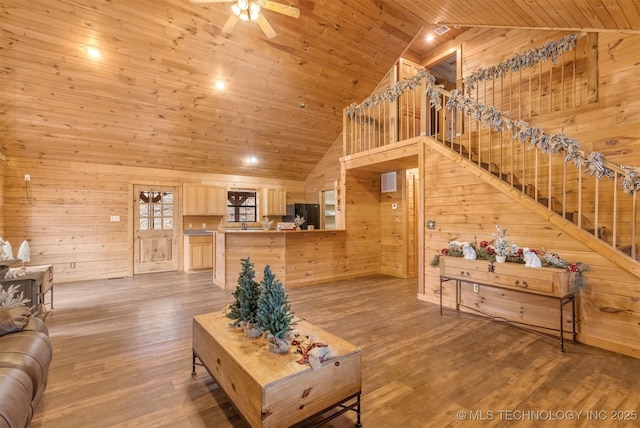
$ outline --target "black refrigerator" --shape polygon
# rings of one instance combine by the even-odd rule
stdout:
[[[301,229],[306,230],[309,225],[313,225],[316,230],[320,228],[320,204],[309,204],[297,203],[295,204],[287,206],[287,215],[284,221],[293,222],[293,219],[297,216],[303,217],[306,221],[301,225]]]

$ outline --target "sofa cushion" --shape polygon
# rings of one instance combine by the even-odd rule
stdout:
[[[27,323],[24,327],[23,331],[35,331],[43,333],[49,337],[49,332],[47,327],[43,320],[35,316],[30,316]]]
[[[30,310],[23,306],[19,306],[15,307],[0,307],[0,336],[20,331],[22,331],[29,321],[30,315]]]
[[[42,333],[35,331],[24,331],[19,333],[10,334],[0,337],[0,368],[13,368],[20,369],[28,375],[33,386],[33,399],[40,389],[46,384],[48,371],[52,356],[52,347],[48,336]]]
[[[0,368],[0,427],[26,427],[30,421],[33,413],[31,405],[32,396],[34,395],[33,386],[27,374],[20,370],[15,368]]]

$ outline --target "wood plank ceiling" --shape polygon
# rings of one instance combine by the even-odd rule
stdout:
[[[506,0],[436,2],[425,0],[282,0],[302,11],[298,19],[262,10],[278,35],[269,40],[255,23],[239,22],[230,35],[220,32],[230,13],[230,3],[193,4],[186,0],[3,0],[0,6],[0,142],[5,156],[88,162],[303,180],[341,134],[343,107],[366,98],[423,27],[433,29],[442,24],[463,26],[439,39],[445,42],[470,25],[640,32],[639,4],[633,0],[589,1],[531,0],[523,3]],[[103,57],[92,61],[84,49],[91,44],[101,48]],[[421,55],[429,48],[421,42],[413,49]],[[255,156],[260,163],[248,166],[246,157]],[[216,80],[225,82],[225,90],[215,90]]]

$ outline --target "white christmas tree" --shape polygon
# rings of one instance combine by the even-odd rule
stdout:
[[[22,261],[23,267],[25,262],[30,262],[30,247],[26,239],[21,244],[19,248],[17,257]]]
[[[5,253],[4,248],[5,242],[0,235],[0,260],[7,260],[8,258]]]
[[[3,247],[4,252],[5,260],[9,260],[14,258],[13,256],[13,252],[12,247],[9,241],[5,241]]]

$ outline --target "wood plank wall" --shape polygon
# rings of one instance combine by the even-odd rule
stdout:
[[[587,287],[578,297],[579,341],[640,358],[640,288],[636,277],[619,268],[611,262],[561,231],[551,226],[547,222],[472,174],[427,148],[425,158],[425,216],[436,220],[437,228],[425,232],[425,251],[427,262],[452,240],[470,241],[491,240],[496,224],[508,230],[510,239],[522,247],[541,248],[558,253],[569,261],[587,263],[591,269],[586,275]],[[492,313],[503,314],[505,310],[513,316],[549,325],[557,316],[554,304],[530,298],[520,292],[504,292],[473,296],[467,292],[463,297],[480,309]],[[425,287],[419,298],[436,303],[439,297],[439,269],[427,265],[424,279]],[[451,286],[446,286],[443,296],[446,305],[452,306],[455,292]]]
[[[426,263],[451,240],[491,239],[496,223],[508,229],[511,238],[520,245],[556,251],[568,260],[586,263],[592,268],[586,275],[588,286],[578,297],[579,341],[640,358],[640,289],[638,279],[549,224],[482,181],[427,149],[425,157],[425,218],[436,219],[438,229],[425,231],[425,253]],[[530,124],[551,133],[562,132],[576,139],[584,149],[599,151],[612,160],[624,165],[640,166],[640,99],[638,92],[640,85],[639,61],[637,47],[640,43],[640,35],[603,33],[598,35],[598,101],[563,113],[541,114],[531,119]],[[475,67],[495,64],[516,53],[544,44],[550,33],[518,30],[475,29],[464,34],[455,42],[462,45],[464,56],[463,65],[464,75],[469,75]],[[491,312],[500,313],[505,310],[513,316],[522,316],[548,324],[557,312],[545,307],[545,303],[528,299],[524,303],[521,294],[504,292],[481,295],[462,295],[470,303]],[[425,288],[420,291],[420,298],[434,302],[438,302],[438,270],[427,265],[424,276]],[[446,304],[453,304],[453,290],[447,287],[443,295]],[[605,194],[611,184],[604,180],[600,184]]]
[[[396,171],[397,183],[397,191],[381,193],[380,198],[380,239],[381,273],[392,276],[403,278],[409,278],[417,275],[417,249],[416,245],[417,237],[417,207],[415,203],[417,195],[416,177],[418,170],[414,169]],[[393,208],[394,203],[398,208]]]
[[[380,231],[381,226],[380,209],[381,194],[380,189],[380,174],[371,171],[354,169],[346,171],[345,178],[346,193],[345,214],[345,228],[347,232],[347,271],[355,277],[380,273],[381,266],[380,245],[381,236]]]
[[[318,164],[306,178],[305,182],[306,194],[306,202],[311,203],[320,203],[320,192],[324,190],[330,190],[334,189],[335,182],[340,179],[341,171],[339,158],[344,156],[343,149],[343,141],[342,134],[340,134]]]
[[[405,246],[406,242],[406,227],[405,222],[408,209],[405,196],[407,183],[405,170],[400,171],[395,171],[397,191],[391,192],[385,192],[380,194],[380,239],[381,273],[392,276],[405,277],[406,273],[407,253]]]
[[[4,208],[5,204],[4,199],[5,187],[4,183],[5,183],[4,177],[5,169],[5,160],[3,155],[0,159],[0,213],[4,213]],[[4,215],[0,215],[0,236],[5,237]]]
[[[6,187],[4,192],[5,204],[4,208],[5,236],[14,246],[25,238],[30,241],[32,264],[53,264],[57,282],[126,276],[131,274],[132,220],[129,208],[133,183],[174,185],[180,187],[185,182],[200,182],[227,187],[259,188],[266,186],[282,187],[286,189],[288,200],[296,201],[305,200],[304,181],[272,180],[243,176],[197,173],[146,168],[125,167],[57,161],[40,161],[32,159],[13,158],[6,161],[4,175]],[[23,178],[26,173],[31,175],[27,197]],[[111,215],[121,216],[119,222],[110,222]],[[76,268],[69,267],[73,261]]]
[[[624,165],[640,166],[640,139],[637,134],[640,121],[640,97],[638,93],[640,86],[639,60],[637,47],[640,43],[640,35],[619,33],[599,33],[597,37],[598,89],[598,100],[560,114],[556,112],[543,114],[530,118],[525,118],[532,127],[540,127],[549,133],[562,132],[577,140],[585,150],[598,151],[614,162]],[[469,76],[479,67],[495,65],[517,53],[541,46],[547,41],[556,40],[569,33],[529,30],[476,28],[465,32],[453,41],[442,45],[421,60],[424,64],[450,50],[462,45],[463,59],[463,76]]]

